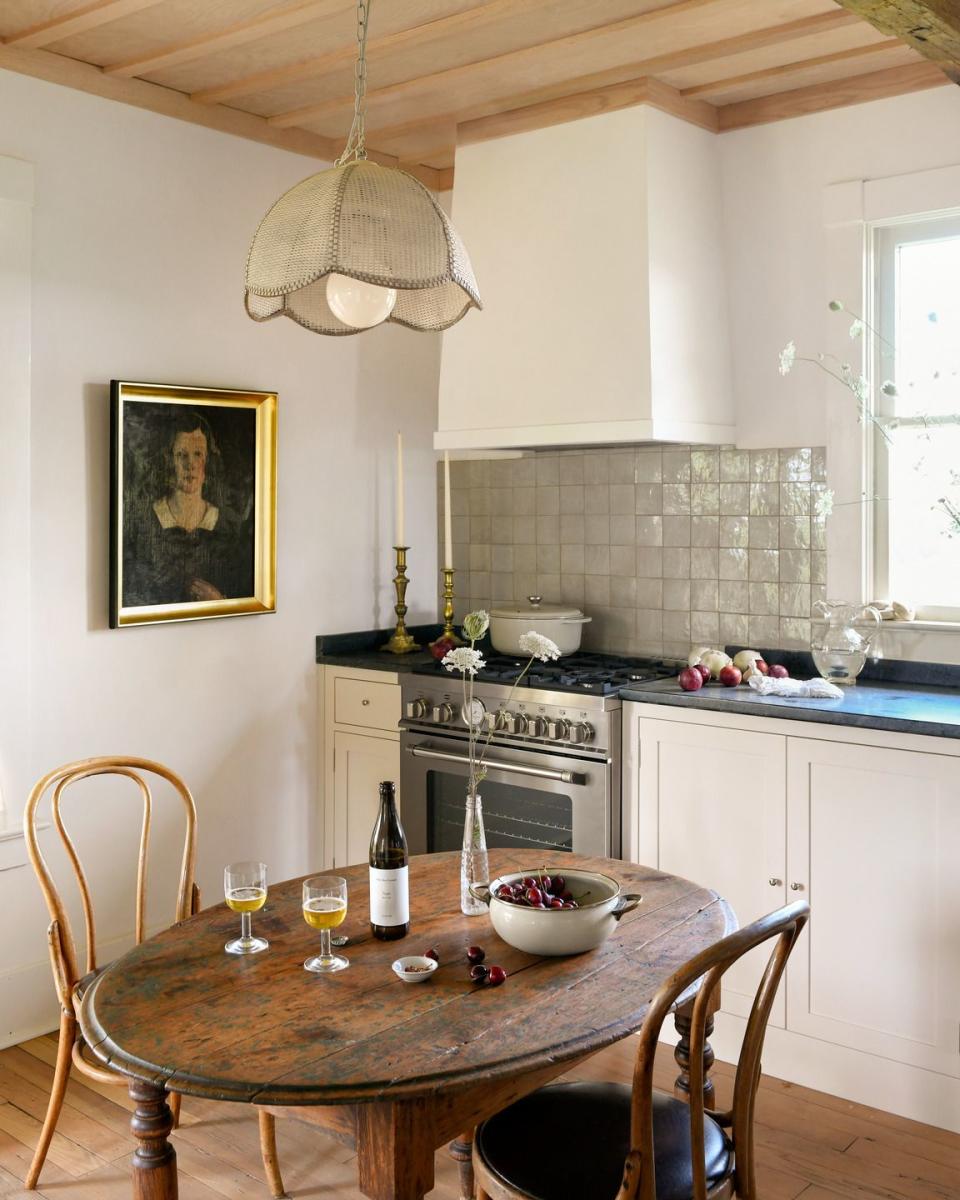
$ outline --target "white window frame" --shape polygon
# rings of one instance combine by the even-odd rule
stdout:
[[[868,286],[874,325],[879,335],[868,339],[868,361],[875,415],[884,416],[884,400],[879,386],[893,373],[882,346],[895,344],[897,273],[897,248],[903,245],[960,237],[960,209],[931,219],[926,216],[910,220],[872,223]],[[870,498],[866,522],[870,574],[876,596],[892,598],[889,586],[889,503],[892,498],[888,496],[887,455],[882,433],[876,424],[865,423],[865,455]],[[960,606],[923,605],[917,608],[917,619],[932,622],[960,622]],[[900,419],[901,426],[925,424],[922,417]]]

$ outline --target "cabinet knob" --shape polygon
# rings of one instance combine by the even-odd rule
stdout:
[[[790,886],[791,890],[796,891],[802,891],[804,885],[799,882],[793,882]]]
[[[772,877],[768,880],[770,886],[775,887],[780,887],[783,883],[782,879]]]
[[[370,700],[366,698],[364,698],[361,702],[362,706],[366,707],[370,705]]]

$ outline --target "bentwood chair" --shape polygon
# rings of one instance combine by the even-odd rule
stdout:
[[[25,1181],[26,1189],[35,1190],[59,1117],[72,1067],[100,1083],[125,1086],[129,1080],[92,1057],[79,1029],[76,1015],[85,990],[104,968],[97,965],[96,925],[89,884],[73,841],[64,824],[61,807],[65,792],[72,784],[98,776],[123,776],[137,785],[143,808],[137,871],[135,937],[138,945],[145,936],[145,899],[148,853],[153,805],[152,791],[144,774],[167,782],[182,801],[186,821],[174,920],[182,920],[200,911],[200,891],[194,879],[196,852],[196,808],[191,793],[179,776],[159,763],[135,757],[98,757],[70,763],[47,774],[32,790],[24,813],[24,831],[28,852],[51,917],[48,933],[48,948],[61,1011],[58,1051],[52,1090],[39,1141]],[[77,948],[66,908],[38,844],[36,823],[38,807],[46,794],[51,793],[52,818],[76,878],[83,910],[86,943],[85,972],[81,975]],[[269,1113],[259,1113],[261,1149],[267,1180],[275,1197],[285,1195],[277,1161],[274,1119]],[[176,1124],[180,1108],[180,1094],[171,1093],[170,1105]]]
[[[757,1200],[753,1122],[766,1024],[786,962],[809,916],[809,905],[802,901],[765,916],[697,955],[668,979],[653,1000],[640,1032],[632,1085],[584,1082],[553,1084],[537,1090],[481,1124],[476,1130],[473,1155],[478,1200],[553,1200],[564,1196],[595,1200]],[[703,1098],[704,1070],[703,1054],[710,1003],[724,973],[747,952],[775,937],[775,944],[760,983],[747,1024],[735,1079],[732,1108],[728,1111],[706,1110]],[[663,1021],[698,980],[703,982],[694,1002],[690,1037],[690,1104],[653,1089],[654,1057]]]

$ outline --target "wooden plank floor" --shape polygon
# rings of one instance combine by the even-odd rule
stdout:
[[[757,1123],[761,1200],[960,1200],[960,1136],[767,1077],[762,1081]],[[73,1080],[37,1193],[28,1193],[21,1186],[46,1105],[57,1047],[52,1035],[0,1052],[0,1197],[22,1200],[32,1195],[52,1200],[130,1200],[129,1166],[132,1144],[128,1129],[130,1103],[124,1090]],[[184,1100],[182,1126],[174,1137],[179,1163],[181,1200],[265,1200],[270,1196],[262,1177],[256,1117],[247,1106],[220,1104],[188,1098]],[[292,1119],[278,1122],[278,1142],[286,1187],[294,1197],[359,1200],[354,1154],[325,1135]],[[603,1052],[572,1074],[576,1077],[630,1080],[634,1042],[629,1039]],[[443,1152],[437,1154],[435,1200],[457,1200],[457,1168]],[[658,1065],[658,1086],[670,1089],[677,1069],[664,1047]],[[721,1102],[727,1102],[733,1070],[720,1062],[714,1070]]]

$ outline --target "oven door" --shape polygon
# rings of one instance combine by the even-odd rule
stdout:
[[[545,851],[616,857],[620,855],[619,780],[614,781],[610,760],[583,757],[538,747],[519,749],[491,745],[486,755],[487,773],[480,786],[488,848],[540,849]],[[401,734],[403,821],[411,853],[458,850],[462,848],[468,768],[467,740],[406,731]]]

